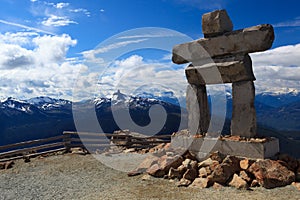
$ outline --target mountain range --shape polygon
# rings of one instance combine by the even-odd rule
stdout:
[[[75,103],[80,106],[74,107],[72,102],[64,99],[55,99],[48,97],[38,97],[26,100],[20,100],[12,98],[8,98],[0,101],[0,138],[1,136],[0,145],[60,135],[65,130],[76,131],[73,116],[74,109],[78,109],[82,113],[86,107],[91,105],[95,110],[99,124],[104,132],[110,133],[116,130],[120,129],[114,118],[113,112],[121,113],[129,111],[130,116],[135,124],[142,128],[152,122],[149,116],[149,109],[154,105],[160,105],[165,108],[167,116],[166,122],[157,134],[171,134],[179,129],[180,124],[182,129],[187,127],[187,113],[185,109],[180,107],[179,101],[175,98],[173,92],[165,92],[158,96],[153,95],[150,93],[142,93],[137,96],[133,96],[122,94],[119,90],[110,98],[96,98]],[[256,95],[255,106],[257,110],[258,134],[266,136],[274,136],[280,138],[282,147],[288,152],[297,152],[300,141],[300,94],[296,93],[287,93],[281,94],[265,93]],[[223,133],[230,133],[230,123],[232,102],[231,95],[227,95],[227,105],[226,122],[224,126]],[[82,119],[87,121],[87,127],[86,131],[91,131],[88,126],[88,119],[83,115]],[[127,125],[127,128],[133,131],[136,126]]]

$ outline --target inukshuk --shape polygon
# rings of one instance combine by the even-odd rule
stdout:
[[[189,86],[187,92],[187,107],[189,114],[189,128],[191,128],[196,121],[198,125],[194,131],[199,134],[203,134],[207,133],[210,121],[210,116],[206,86],[208,84],[213,84],[232,83],[232,96],[233,104],[231,126],[231,134],[243,137],[250,138],[256,136],[256,113],[254,105],[255,91],[254,83],[255,79],[252,68],[252,62],[249,53],[264,51],[271,48],[274,38],[274,31],[271,25],[265,24],[239,30],[233,31],[233,25],[226,11],[224,10],[219,10],[202,15],[202,27],[204,38],[187,43],[178,45],[173,48],[173,62],[177,64],[192,63],[185,70]],[[198,113],[189,99],[191,95],[196,95],[199,108]]]

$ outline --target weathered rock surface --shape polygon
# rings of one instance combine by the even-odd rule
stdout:
[[[208,38],[201,39],[187,43],[176,45],[173,49],[173,54],[172,61],[177,64],[182,64],[197,61],[202,59],[213,58],[219,56],[223,56],[237,54],[244,54],[263,51],[267,50],[271,47],[274,40],[274,30],[271,24],[264,24],[244,29],[226,33],[223,35],[218,37]]]
[[[204,178],[205,178],[209,175],[208,174],[205,167],[203,167],[199,169],[198,174],[199,172],[199,177]]]
[[[188,113],[189,113],[188,118],[188,128],[191,133],[203,134],[207,132],[209,125],[210,119],[209,114],[210,116],[206,86],[204,85],[200,86],[190,85],[187,88],[186,101]]]
[[[244,170],[246,170],[255,162],[253,161],[254,160],[244,159],[240,161],[240,168]]]
[[[207,188],[208,186],[208,179],[206,178],[196,178],[190,186],[191,187],[203,188]]]
[[[179,167],[176,169],[175,169],[171,167],[168,174],[168,178],[171,179],[176,179],[176,178],[180,180],[183,176],[183,175],[186,171],[187,169],[183,167]]]
[[[157,177],[163,177],[165,174],[165,172],[161,170],[160,166],[157,164],[152,165],[151,167],[146,170],[147,173],[152,176]]]
[[[143,160],[137,168],[138,169],[136,169],[132,171],[127,174],[129,176],[135,176],[146,172],[146,170],[156,163],[157,163],[159,159],[160,158],[152,155],[150,155],[145,159]]]
[[[195,62],[187,67],[185,71],[187,79],[190,84],[199,85],[211,84],[215,84],[232,83],[242,81],[252,81],[256,80],[252,68],[252,62],[250,57],[247,53],[246,55],[237,55],[224,58],[213,59],[214,63],[209,62],[204,64],[205,65],[200,65]]]
[[[237,82],[232,84],[232,98],[233,104],[232,113],[231,130],[231,134],[235,136],[239,136],[248,138],[255,137],[256,135],[256,112],[254,104],[255,93],[255,89],[254,84],[252,81],[244,81],[242,82]]]
[[[190,169],[186,169],[188,170],[184,173],[183,178],[188,180],[192,181],[196,180],[194,179],[197,178],[198,174],[198,171],[196,169],[192,168]]]
[[[187,179],[182,178],[177,184],[178,187],[186,187],[188,186],[193,182]]]
[[[234,174],[232,179],[229,183],[229,186],[234,187],[240,189],[248,189],[249,187],[246,181],[240,177],[236,174]]]
[[[232,177],[234,173],[236,173],[240,171],[239,163],[239,159],[233,156],[227,156],[222,163],[215,168],[211,175],[208,176],[209,182],[212,183],[217,182],[221,184],[226,184],[230,177]]]
[[[272,188],[284,186],[291,184],[295,179],[295,173],[291,171],[286,167],[282,165],[279,161],[269,160],[259,160],[252,164],[248,170],[248,171],[254,175],[256,179],[259,183],[262,186],[269,189]]]
[[[292,185],[293,186],[298,190],[300,191],[300,183],[296,182],[293,182]]]
[[[286,154],[280,154],[278,157],[279,160],[283,161],[283,163],[280,163],[286,166],[289,170],[293,171],[297,171],[298,167],[298,161],[290,156]]]
[[[240,171],[239,176],[241,178],[247,182],[247,183],[251,183],[252,181],[252,179],[246,171]]]
[[[205,37],[212,37],[220,35],[226,32],[232,31],[233,30],[233,26],[232,22],[229,17],[226,11],[227,10],[217,10],[212,12],[204,14],[202,17],[202,31]]]

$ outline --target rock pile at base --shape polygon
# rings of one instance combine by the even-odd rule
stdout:
[[[154,177],[169,179],[180,187],[187,187],[206,188],[211,187],[219,189],[225,186],[229,186],[241,189],[248,189],[252,187],[262,186],[268,189],[285,186],[291,184],[299,189],[300,175],[300,160],[297,160],[287,155],[279,155],[276,160],[267,159],[263,160],[252,160],[244,158],[240,158],[233,156],[227,156],[218,152],[214,152],[204,160],[200,162],[188,151],[180,155],[176,153],[177,151],[171,148],[169,143],[165,146],[161,145],[159,150],[157,147],[157,151],[151,154],[140,164],[138,168],[128,173],[128,176],[133,176],[145,173]]]

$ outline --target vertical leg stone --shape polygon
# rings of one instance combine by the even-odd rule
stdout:
[[[204,85],[188,85],[187,90],[187,94],[186,98],[188,114],[188,129],[189,129],[191,133],[202,134],[202,135],[206,133],[207,133],[209,126],[210,120],[210,116],[206,86]]]
[[[231,134],[237,136],[246,137],[248,138],[256,136],[256,113],[254,104],[255,94],[255,89],[253,81],[244,81],[240,82],[232,83],[233,110],[232,113],[231,130]]]

